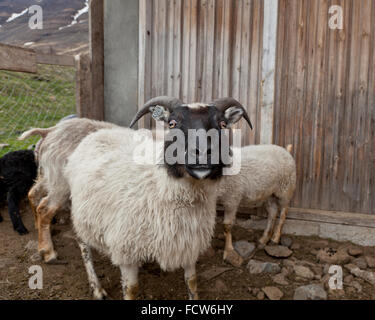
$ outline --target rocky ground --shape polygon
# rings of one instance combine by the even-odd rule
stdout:
[[[222,220],[219,216],[215,236],[211,247],[199,260],[198,267],[199,292],[201,299],[249,299],[253,300],[274,299],[375,299],[375,247],[367,247],[310,237],[283,236],[281,246],[269,246],[261,250],[255,250],[255,242],[261,236],[261,232],[245,229],[246,221],[240,219],[233,232],[236,249],[241,258],[237,255],[231,255],[231,263],[222,260],[224,241]],[[59,256],[66,264],[54,265],[46,265],[41,262],[37,253],[37,234],[33,226],[33,217],[25,201],[22,214],[25,224],[31,232],[22,238],[12,230],[10,221],[5,209],[0,210],[5,222],[0,224],[0,299],[91,299],[86,277],[79,250],[74,239],[67,214],[63,214],[58,217],[58,223],[54,225],[53,237]],[[140,299],[187,299],[182,269],[175,272],[162,272],[157,264],[151,263],[143,267],[140,274]],[[107,258],[95,254],[95,268],[102,284],[112,299],[121,299],[120,273],[118,269],[112,266]],[[28,285],[30,275],[28,271],[31,265],[41,265],[43,272],[43,290],[31,290]],[[330,276],[329,271],[331,265],[342,266],[343,290],[330,290],[328,284]]]

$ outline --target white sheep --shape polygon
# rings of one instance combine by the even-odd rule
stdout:
[[[58,210],[70,207],[70,192],[68,184],[63,174],[63,169],[67,163],[67,159],[85,136],[100,129],[117,127],[116,125],[109,123],[81,118],[77,118],[59,122],[56,126],[44,129],[39,128],[28,130],[18,139],[23,140],[35,135],[40,135],[42,138],[37,148],[39,166],[38,169],[38,177],[36,182],[29,192],[28,197],[35,216],[36,227],[38,228],[38,250],[46,263],[57,263],[57,254],[53,247],[50,229],[51,222]]]
[[[209,247],[214,230],[216,214],[216,192],[223,164],[200,163],[170,164],[141,163],[135,160],[134,155],[142,140],[148,150],[152,150],[155,142],[157,152],[163,160],[169,143],[158,142],[140,132],[124,128],[118,129],[103,129],[86,137],[69,158],[65,172],[71,191],[72,208],[71,212],[73,225],[78,239],[89,280],[95,298],[102,299],[107,295],[99,282],[94,270],[90,249],[92,247],[109,256],[112,262],[121,268],[124,299],[134,299],[138,288],[138,266],[147,261],[156,261],[163,270],[173,270],[180,267],[184,268],[186,281],[190,299],[197,299],[197,281],[195,267],[198,256]],[[187,105],[176,99],[165,97],[159,97],[149,101],[143,109],[138,112],[132,124],[150,111],[155,119],[164,120],[170,128],[167,135],[177,131],[186,132],[185,141],[187,141],[187,129],[220,130],[236,122],[243,116],[248,119],[245,110],[235,99],[222,99],[209,104]],[[214,144],[199,147],[199,151],[207,153],[215,148]],[[184,152],[189,153],[190,144],[186,144]]]
[[[224,209],[224,223],[225,241],[224,260],[235,253],[233,249],[231,230],[235,220],[237,210],[240,206],[250,208],[264,205],[268,213],[267,225],[263,235],[259,241],[261,248],[269,242],[273,232],[272,243],[279,243],[282,229],[287,214],[289,203],[293,196],[296,184],[296,167],[295,162],[291,154],[291,144],[287,149],[274,145],[252,145],[241,148],[241,169],[239,175],[229,176],[224,176],[220,182],[219,189],[218,203],[223,205]],[[279,223],[274,231],[275,223],[279,210],[281,210]]]

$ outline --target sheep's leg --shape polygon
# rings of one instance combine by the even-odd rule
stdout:
[[[23,193],[24,195],[25,187],[23,186],[18,186],[16,185],[10,189],[7,196],[8,206],[8,212],[12,222],[14,230],[18,232],[21,235],[27,234],[28,232],[22,221],[19,210],[19,205],[22,195]]]
[[[224,219],[224,224],[225,246],[224,250],[223,259],[226,260],[230,254],[234,252],[234,250],[232,242],[232,229],[236,215],[236,209],[229,208],[225,208]]]
[[[195,264],[184,267],[184,275],[186,286],[187,284],[189,299],[192,300],[198,300],[197,283],[196,269]]]
[[[81,241],[77,241],[80,248],[83,260],[87,274],[90,287],[92,289],[94,298],[100,300],[104,300],[107,296],[107,295],[106,291],[102,288],[100,283],[95,272],[95,271],[92,258],[91,250],[89,246],[85,243]]]
[[[285,222],[288,211],[288,207],[285,207],[281,210],[279,222],[275,229],[274,233],[271,240],[273,244],[278,244],[280,240],[281,235],[283,226]]]
[[[57,254],[54,249],[50,230],[52,220],[55,215],[60,207],[60,205],[55,204],[51,204],[48,196],[42,200],[37,209],[38,233],[38,249],[39,253],[43,258],[46,263],[51,263],[55,262],[57,258]]]
[[[46,194],[46,193],[43,187],[43,184],[38,181],[37,181],[35,185],[31,188],[28,194],[28,198],[29,200],[30,206],[34,214],[35,226],[36,230],[38,227],[38,222],[37,207],[41,200]]]
[[[7,189],[5,184],[1,178],[0,176],[0,209],[3,204],[4,201],[5,203],[7,193]],[[0,222],[4,221],[2,217],[0,213]]]
[[[267,224],[263,234],[260,240],[259,241],[259,247],[261,248],[265,246],[269,241],[271,237],[273,229],[275,224],[278,211],[278,205],[276,200],[272,198],[268,200],[267,201],[265,206],[268,213]]]
[[[121,265],[120,268],[121,272],[123,293],[124,300],[135,300],[138,294],[139,289],[138,280],[138,266],[136,265]]]

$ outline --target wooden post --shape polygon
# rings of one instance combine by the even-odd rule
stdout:
[[[94,118],[91,113],[92,99],[92,90],[91,65],[91,60],[89,54],[82,54],[75,57],[76,67],[76,112],[79,117]]]
[[[276,62],[276,56],[277,34],[278,30],[277,26],[278,18],[278,0],[264,0],[264,16],[263,39],[262,68],[261,97],[260,96],[261,108],[261,121],[260,144],[268,144],[273,143],[273,131],[274,109]]]
[[[91,105],[89,115],[90,118],[98,120],[104,120],[104,19],[103,0],[91,0],[90,3],[89,26],[90,36],[90,45],[91,67],[91,86],[92,90]]]

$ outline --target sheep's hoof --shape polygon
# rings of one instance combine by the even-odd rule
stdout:
[[[57,254],[53,249],[52,251],[44,249],[40,249],[39,252],[39,254],[44,262],[48,264],[55,264],[57,261]]]
[[[0,224],[3,220],[2,216],[1,215],[0,218]]]
[[[244,260],[233,248],[232,250],[228,250],[224,252],[224,261],[228,262],[229,263],[235,267],[239,267],[243,264]]]
[[[19,235],[25,235],[29,233],[27,229],[23,226],[20,226],[16,228],[15,231],[17,231]]]
[[[108,294],[106,292],[103,288],[98,288],[94,289],[93,293],[94,299],[99,300],[106,300],[108,298]]]

